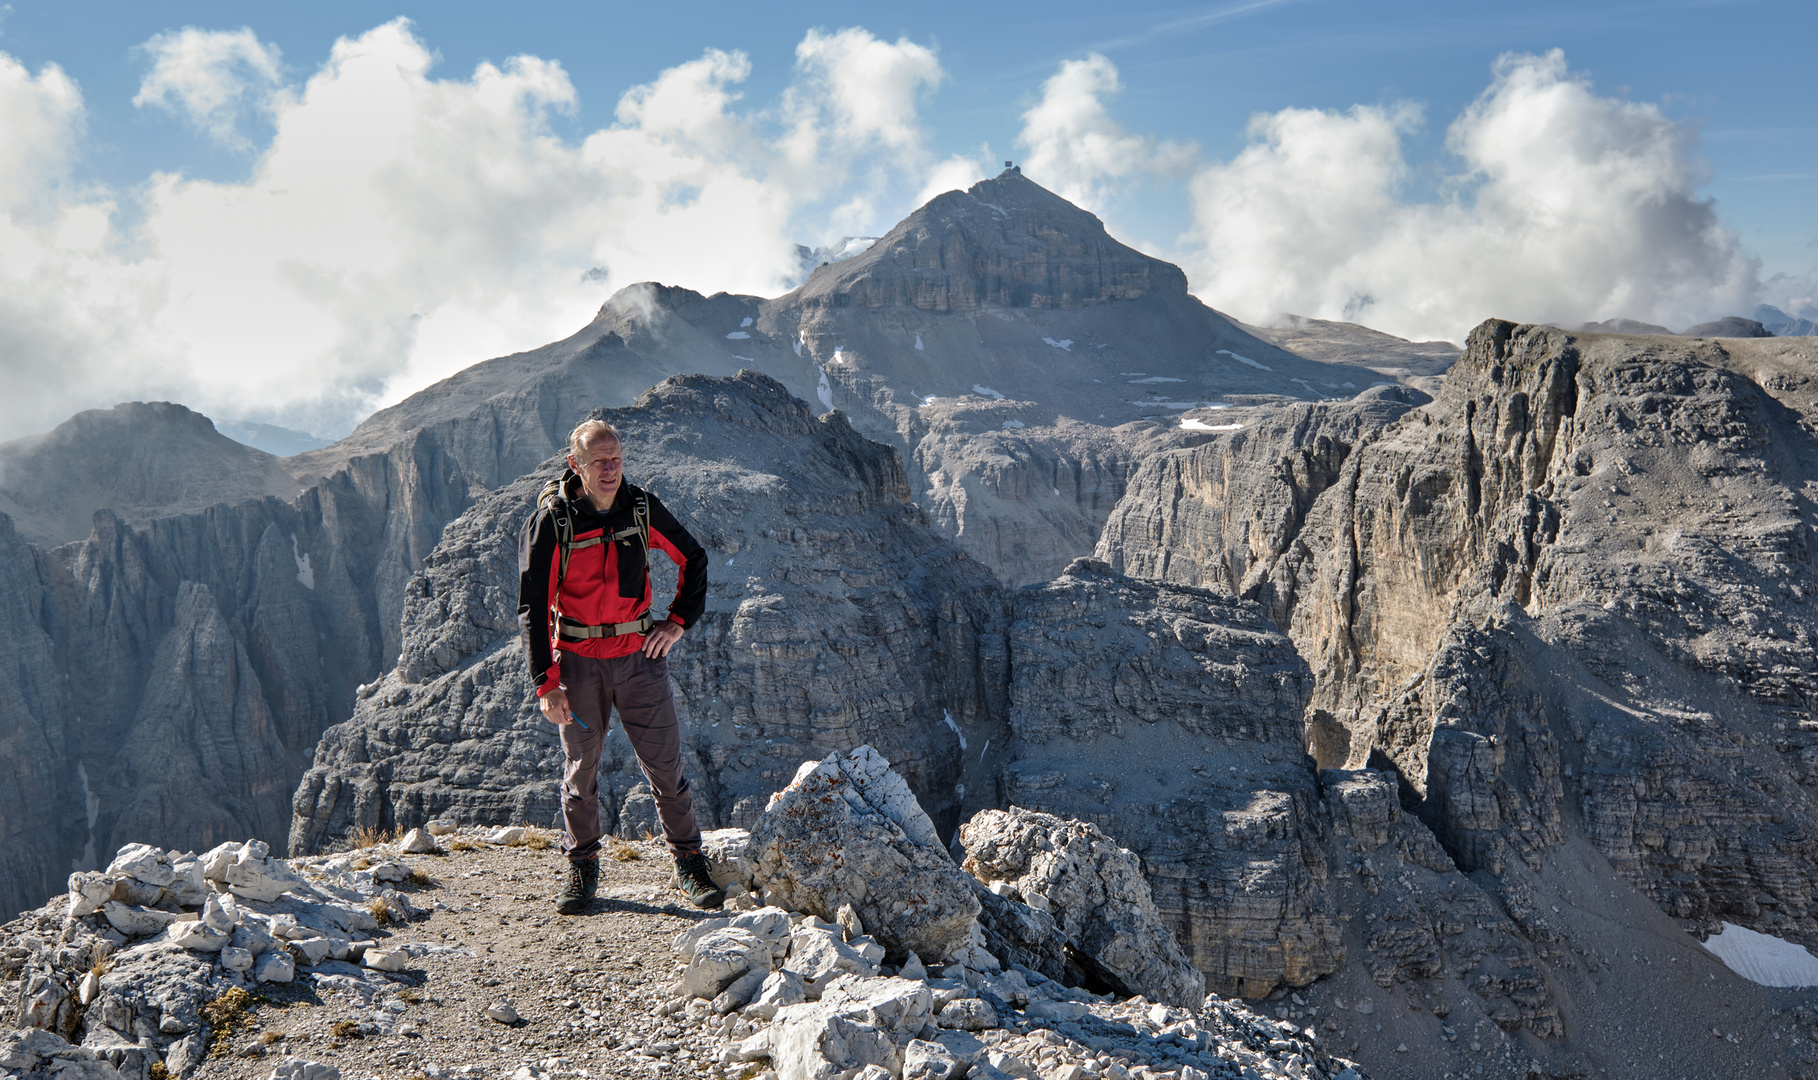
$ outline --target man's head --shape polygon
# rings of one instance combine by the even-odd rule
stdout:
[[[601,510],[611,505],[622,480],[623,457],[619,433],[613,425],[600,420],[587,420],[578,425],[569,437],[568,466],[581,477],[583,494]]]

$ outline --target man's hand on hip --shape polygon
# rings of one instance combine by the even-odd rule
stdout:
[[[566,725],[575,721],[564,689],[558,688],[551,691],[539,699],[539,706],[546,719],[555,724]]]
[[[683,628],[676,622],[665,620],[656,624],[646,637],[642,652],[648,657],[657,659],[664,658],[674,646],[683,636]]]

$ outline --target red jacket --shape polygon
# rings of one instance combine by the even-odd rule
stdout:
[[[686,629],[698,621],[705,608],[708,553],[653,494],[623,481],[611,508],[600,514],[579,492],[579,478],[565,471],[562,490],[569,495],[563,508],[573,519],[573,544],[565,576],[561,572],[555,508],[541,505],[523,527],[519,545],[520,595],[518,621],[539,698],[560,684],[559,651],[600,658],[628,655],[644,647],[644,635],[637,633],[572,640],[556,636],[550,619],[552,605],[564,619],[596,627],[637,621],[649,611],[652,602],[645,547],[635,532],[614,541],[583,543],[634,528],[634,509],[640,497],[648,501],[648,548],[661,551],[683,569],[666,618]]]

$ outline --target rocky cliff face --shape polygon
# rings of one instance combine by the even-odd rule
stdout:
[[[869,743],[894,763],[936,820],[950,832],[962,806],[980,799],[979,767],[960,753],[966,739],[988,740],[1001,710],[1004,605],[991,575],[933,532],[909,499],[899,459],[889,449],[859,438],[837,413],[818,420],[773,380],[749,372],[730,380],[693,376],[668,380],[630,408],[602,412],[625,433],[629,475],[656,492],[707,546],[712,557],[708,611],[670,661],[699,808],[705,823],[746,825],[803,760]],[[408,590],[402,658],[397,670],[363,692],[352,719],[328,732],[295,798],[292,849],[315,850],[362,826],[387,827],[450,811],[474,821],[554,820],[559,753],[553,730],[536,712],[516,627],[515,539],[542,483],[560,464],[555,462],[485,498],[455,524]],[[627,836],[654,828],[654,804],[616,727],[602,769],[605,825]]]
[[[1312,666],[1308,745],[1323,766],[1389,769],[1413,814],[1521,932],[1529,984],[1575,985],[1581,1010],[1623,980],[1582,980],[1608,969],[1624,938],[1672,918],[1698,934],[1725,920],[1801,943],[1815,944],[1812,775],[1803,746],[1813,722],[1811,587],[1818,407],[1809,345],[1591,337],[1495,322],[1479,327],[1433,403],[1360,423],[1354,407],[1301,409],[1198,448],[1159,455],[1137,472],[1098,549],[1109,564],[1148,578],[1224,588],[1262,603]],[[1549,1038],[1577,1022],[1568,1010],[1556,1029],[1534,990],[1511,998],[1528,1030]],[[1409,971],[1390,980],[1418,998],[1424,977]]]
[[[1269,625],[1256,605],[1208,590],[1138,581],[1112,574],[1106,566],[1081,559],[1053,582],[1018,593],[1011,633],[1011,742],[1001,748],[1003,803],[1091,821],[1141,856],[1158,908],[1213,992],[1256,996],[1285,981],[1300,984],[1339,966],[1338,923],[1327,893],[1329,871],[1317,841],[1318,787],[1300,744],[1300,719],[1313,679],[1286,636]]]
[[[281,837],[287,832],[289,792],[322,730],[381,661],[378,614],[363,584],[369,545],[340,495],[329,489],[289,505],[269,498],[129,527],[102,511],[88,540],[44,552],[6,537],[3,625],[13,686],[0,699],[0,752],[24,784],[3,806],[2,857],[19,872],[0,878],[1,902],[20,902],[118,846],[121,836],[150,836],[197,849],[252,829]]]

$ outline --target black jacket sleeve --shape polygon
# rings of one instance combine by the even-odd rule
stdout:
[[[546,508],[539,508],[526,522],[520,534],[518,561],[520,572],[520,590],[518,620],[533,685],[542,693],[553,666],[549,620],[550,598],[548,594],[551,564],[557,546],[556,529],[552,516]]]
[[[686,629],[697,623],[705,609],[709,557],[703,546],[683,527],[654,494],[649,494],[651,546],[662,550],[681,567],[676,595],[669,607],[668,617]]]

